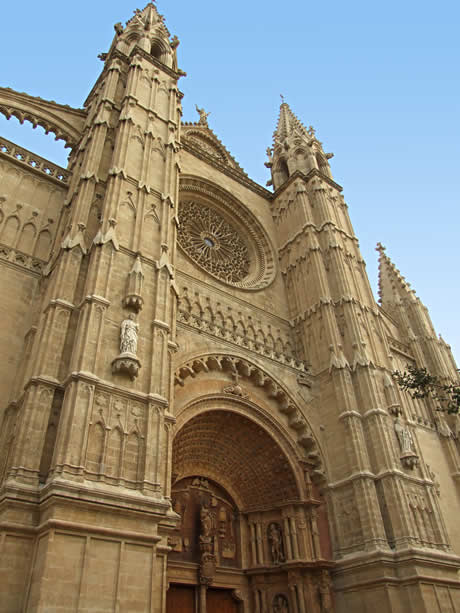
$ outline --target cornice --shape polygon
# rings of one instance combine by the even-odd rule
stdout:
[[[295,235],[290,238],[282,245],[277,249],[280,254],[285,250],[293,243],[303,234],[309,229],[315,230],[318,234],[326,230],[332,229],[348,239],[358,244],[359,242],[356,236],[352,235],[348,233],[343,229],[339,227],[331,220],[326,220],[319,226],[309,221],[303,225]],[[319,247],[319,251],[323,251],[321,247]],[[353,257],[357,259],[355,254]]]

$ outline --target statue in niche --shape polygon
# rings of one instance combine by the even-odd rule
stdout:
[[[281,529],[278,524],[274,523],[269,524],[268,533],[268,538],[270,543],[270,547],[272,560],[274,564],[279,564],[284,561],[284,558],[282,546],[282,534]]]
[[[287,598],[283,595],[279,594],[275,596],[273,603],[273,613],[289,613],[289,608]]]
[[[398,417],[395,422],[394,428],[396,433],[401,450],[401,454],[400,458],[402,463],[406,468],[413,469],[418,463],[418,457],[415,451],[414,441],[413,440],[412,435],[409,429],[403,425]]]
[[[210,537],[211,535],[213,523],[212,516],[208,508],[202,505],[200,513],[201,529],[201,535],[205,537]]]
[[[401,451],[403,455],[414,454],[414,446],[412,436],[409,429],[402,424],[399,418],[397,418],[394,426],[398,441],[400,445]]]
[[[321,605],[321,613],[330,613],[332,610],[332,602],[331,595],[330,578],[328,572],[323,569],[319,585],[319,590]]]
[[[135,322],[135,313],[130,313],[127,319],[124,320],[121,325],[120,344],[120,353],[128,353],[136,355],[137,350],[138,334],[139,324]]]

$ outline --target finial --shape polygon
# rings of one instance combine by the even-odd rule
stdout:
[[[283,104],[285,103],[285,99],[283,94],[280,94],[280,97],[282,101],[282,105]]]
[[[380,242],[378,242],[376,247],[376,251],[379,251],[381,253],[385,251],[386,249],[385,245],[384,247]]]

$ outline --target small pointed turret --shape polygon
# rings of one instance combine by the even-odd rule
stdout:
[[[282,101],[277,125],[274,135],[273,149],[266,149],[269,160],[265,165],[271,169],[272,177],[268,184],[273,185],[276,190],[292,176],[296,171],[307,175],[311,170],[315,169],[326,176],[332,178],[328,160],[334,154],[324,154],[322,144],[316,139],[315,132],[312,126],[307,129],[296,116],[282,96]]]
[[[136,9],[132,18],[127,21],[124,28],[121,22],[114,24],[115,36],[108,54],[101,54],[101,59],[108,60],[115,49],[128,56],[136,46],[155,58],[167,67],[182,74],[177,67],[177,61],[176,50],[179,44],[179,40],[176,35],[170,40],[171,35],[164,22],[163,15],[159,14],[153,2],[149,2],[143,10]]]

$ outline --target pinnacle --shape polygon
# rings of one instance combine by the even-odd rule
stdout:
[[[144,29],[150,29],[155,26],[159,27],[164,30],[165,33],[169,38],[170,34],[164,23],[164,16],[159,13],[157,7],[154,3],[154,1],[148,2],[142,10],[136,8],[133,12],[134,16],[126,22],[126,26],[135,25],[144,27]]]
[[[401,298],[408,297],[414,299],[415,292],[405,278],[386,253],[386,248],[379,242],[375,248],[379,253],[379,301],[384,307],[398,302]]]

